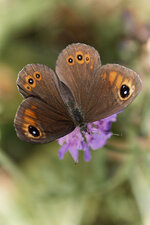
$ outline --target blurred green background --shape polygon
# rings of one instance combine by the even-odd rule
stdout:
[[[150,225],[150,96],[150,0],[125,1],[121,0],[78,0],[74,1],[38,0],[0,0],[0,225]],[[80,154],[79,163],[75,165],[70,155],[66,154],[63,161],[58,159],[58,152],[59,146],[56,142],[40,145],[24,143],[17,138],[13,125],[14,116],[22,98],[16,87],[16,80],[18,72],[28,63],[43,63],[54,69],[57,57],[61,50],[73,42],[82,42],[91,45],[97,49],[101,56],[102,64],[109,63],[118,63],[126,66],[139,73],[143,81],[143,90],[133,103],[119,115],[116,123],[112,127],[112,132],[119,135],[113,135],[105,147],[97,151],[92,151],[92,160],[88,163],[84,162],[82,151]]]

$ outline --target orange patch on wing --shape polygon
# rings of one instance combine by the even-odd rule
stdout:
[[[117,72],[115,71],[111,71],[109,74],[109,81],[111,86],[113,84],[115,79],[117,75]]]
[[[25,133],[26,134],[28,126],[29,126],[29,124],[23,123],[22,128],[22,129]]]
[[[93,67],[93,60],[91,58],[91,63],[90,68],[92,71]]]
[[[32,110],[33,109],[37,109],[38,108],[34,105],[31,105]]]
[[[32,117],[33,118],[37,118],[34,112],[29,109],[26,109],[25,112],[26,115]]]
[[[23,123],[22,128],[25,132],[29,130],[28,129],[29,124],[25,123]]]
[[[107,74],[105,73],[102,74],[102,79],[104,79],[105,80],[107,76]]]
[[[116,87],[119,89],[123,79],[123,75],[119,74],[116,81],[115,86]]]
[[[126,78],[123,82],[123,84],[125,84],[129,86],[131,89],[132,84],[132,80],[128,78]]]
[[[24,120],[30,125],[35,126],[36,125],[35,121],[27,116],[24,116]]]

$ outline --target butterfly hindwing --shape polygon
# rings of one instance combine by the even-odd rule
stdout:
[[[64,114],[60,112],[53,111],[53,108],[49,105],[39,99],[35,97],[29,97],[23,101],[18,109],[15,119],[14,123],[16,130],[17,134],[20,138],[21,139],[27,142],[44,143],[50,142],[67,134],[73,130],[74,129],[74,125],[70,118],[68,117]]]
[[[92,93],[91,93],[89,98],[87,110],[85,113],[85,121],[87,122],[91,122],[105,118],[109,116],[122,110],[133,101],[140,91],[142,86],[142,84],[139,75],[135,72],[123,66],[116,64],[108,64],[99,68],[96,72],[92,83],[93,87]]]

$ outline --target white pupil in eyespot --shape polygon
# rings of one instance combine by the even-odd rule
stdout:
[[[82,60],[82,55],[79,55],[77,56],[78,60]]]
[[[31,78],[27,81],[31,84],[33,84],[33,79]]]
[[[73,61],[72,57],[71,59],[70,57],[68,60],[69,63],[72,63]]]
[[[38,74],[36,74],[36,78],[40,78],[40,75]]]
[[[122,98],[125,98],[129,96],[130,92],[130,88],[126,85],[122,85],[120,89],[120,94]]]
[[[29,133],[35,137],[38,137],[40,134],[39,130],[35,127],[31,125],[29,125],[28,129]]]

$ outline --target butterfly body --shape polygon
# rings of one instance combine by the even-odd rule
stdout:
[[[109,64],[102,66],[98,52],[93,47],[83,44],[78,43],[67,46],[59,55],[56,64],[55,72],[46,65],[36,64],[29,64],[22,69],[18,75],[17,84],[20,92],[25,98],[18,110],[14,122],[17,134],[21,139],[29,142],[44,143],[52,141],[67,134],[73,130],[78,126],[83,130],[86,131],[86,124],[89,122],[93,122],[102,119],[115,113],[121,110],[131,103],[140,91],[141,89],[141,81],[139,75],[133,71],[125,67],[115,64]]]

